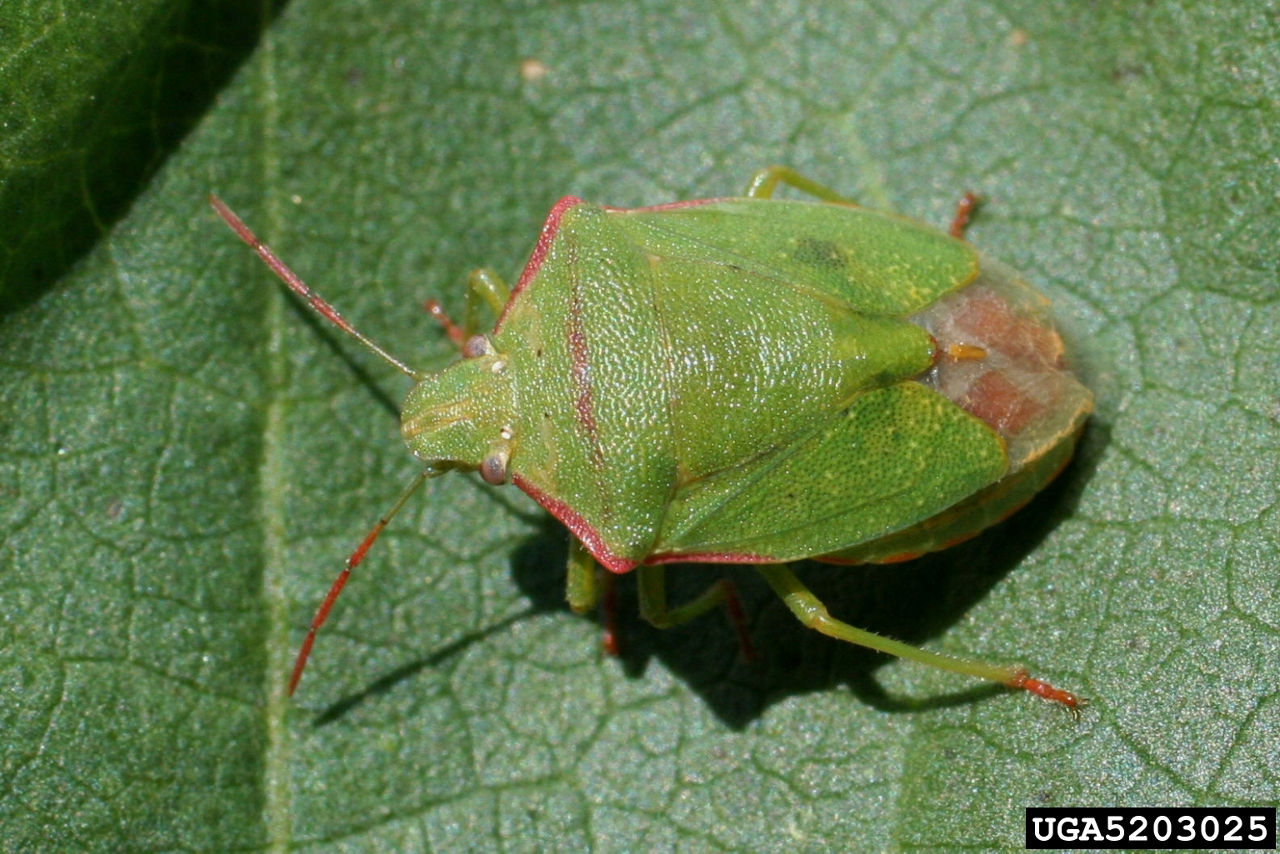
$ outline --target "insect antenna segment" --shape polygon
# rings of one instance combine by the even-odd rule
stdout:
[[[209,200],[213,208],[224,221],[262,260],[274,274],[320,315],[401,372],[415,380],[421,379],[420,374],[389,353],[347,322],[334,307],[315,292],[295,273],[216,195],[210,194]],[[303,643],[297,655],[287,688],[287,694],[292,695],[297,687],[314,644],[317,632],[324,623],[353,570],[358,566],[381,533],[426,479],[442,474],[445,470],[432,467],[422,471],[402,493],[393,506],[377,523],[347,560],[346,564],[332,584],[313,618]]]
[[[392,507],[377,523],[347,560],[344,567],[335,579],[312,619],[309,629],[296,657],[287,690],[287,695],[292,696],[300,680],[314,643],[317,632],[327,619],[329,613],[353,571],[362,561],[377,538],[422,484],[428,479],[442,474],[444,470],[429,468],[419,473],[399,497]]]
[[[228,226],[256,253],[278,278],[309,304],[311,308],[337,327],[354,338],[372,352],[404,374],[415,380],[419,379],[420,375],[371,340],[345,320],[334,307],[315,292],[275,254],[273,250],[259,239],[245,223],[216,195],[210,193],[209,200],[211,205]]]

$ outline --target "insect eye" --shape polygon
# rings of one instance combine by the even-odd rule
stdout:
[[[485,335],[474,335],[465,342],[462,351],[462,355],[467,358],[476,358],[485,355],[489,350],[489,345]]]
[[[507,458],[505,454],[495,453],[486,457],[481,464],[480,471],[481,478],[487,483],[495,486],[504,484],[507,479]]]

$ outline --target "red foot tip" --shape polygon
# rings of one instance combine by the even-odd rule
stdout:
[[[1026,690],[1046,700],[1059,703],[1067,709],[1075,720],[1080,720],[1082,708],[1088,704],[1088,700],[1072,693],[1055,687],[1049,683],[1042,680],[1036,679],[1023,672],[1007,683],[1009,687]]]

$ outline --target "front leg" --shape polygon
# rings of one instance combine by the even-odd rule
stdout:
[[[459,325],[450,318],[439,301],[433,298],[426,301],[424,308],[444,329],[450,340],[460,349],[464,348],[468,340],[479,331],[482,321],[478,316],[478,304],[483,302],[491,314],[485,326],[492,326],[501,314],[510,296],[510,289],[502,278],[489,268],[480,268],[469,273],[463,325]]]

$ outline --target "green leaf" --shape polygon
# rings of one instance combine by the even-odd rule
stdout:
[[[1021,846],[1025,805],[1259,803],[1280,799],[1280,600],[1275,579],[1280,467],[1278,116],[1280,5],[1273,3],[497,3],[292,2],[278,17],[229,2],[217,8],[266,30],[235,76],[236,36],[180,37],[193,11],[159,2],[113,6],[78,21],[24,3],[0,13],[4,110],[0,188],[8,311],[0,320],[0,726],[0,837],[16,850],[258,848],[329,844],[364,850],[515,848],[842,850]],[[753,168],[781,161],[858,198],[941,224],[965,188],[988,199],[969,236],[1050,294],[1098,407],[1075,464],[1037,502],[985,537],[920,562],[871,568],[800,567],[837,616],[935,649],[1029,663],[1035,672],[1094,700],[1081,725],[1036,700],[851,649],[803,631],[748,569],[681,569],[677,595],[691,595],[725,570],[739,583],[763,662],[740,662],[730,627],[718,615],[660,634],[635,618],[633,588],[622,586],[623,659],[600,655],[598,625],[561,605],[565,535],[523,495],[459,476],[436,481],[395,520],[340,600],[294,701],[281,696],[294,649],[338,566],[417,470],[397,436],[403,379],[298,307],[208,210],[204,196],[217,191],[295,268],[370,336],[413,365],[435,369],[453,355],[420,303],[433,295],[461,313],[466,271],[482,264],[516,276],[552,203],[566,193],[624,206],[739,192]],[[112,82],[115,104],[147,105],[115,126],[100,86],[28,87],[68,66],[49,39],[95,57],[88,78]],[[139,123],[186,132],[153,137],[142,167],[92,155]],[[190,100],[150,96],[209,55],[219,56]],[[92,32],[129,33],[104,54]],[[47,260],[54,282],[36,281],[31,258]]]
[[[273,5],[241,0],[111,0],[69,4],[16,0],[0,8],[0,178],[0,310],[27,303],[58,281],[122,214],[144,184],[202,114],[257,38],[261,21]]]

